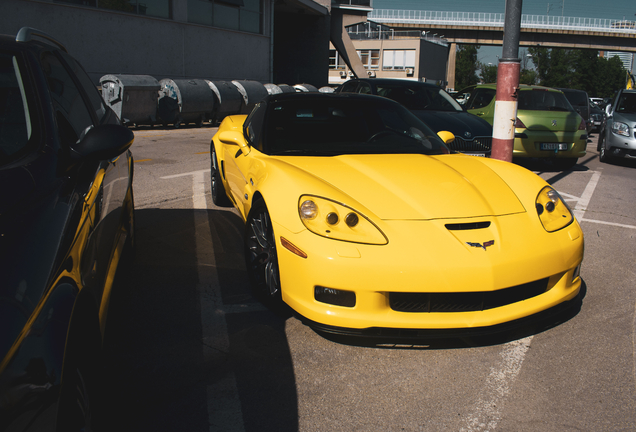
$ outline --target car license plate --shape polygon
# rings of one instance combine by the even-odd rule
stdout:
[[[480,157],[485,157],[487,156],[483,153],[463,153],[466,155]]]
[[[552,151],[556,150],[560,151],[564,151],[568,149],[568,144],[566,143],[541,143],[540,145],[540,149],[543,150],[552,150]]]

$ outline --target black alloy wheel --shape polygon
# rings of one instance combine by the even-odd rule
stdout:
[[[609,162],[610,158],[610,157],[607,152],[606,147],[606,143],[604,139],[603,142],[600,146],[599,154],[599,158],[600,162],[607,163]]]
[[[213,202],[216,206],[223,207],[227,207],[231,206],[231,202],[228,197],[224,188],[223,185],[216,155],[214,144],[212,142],[211,147],[211,193]]]
[[[256,296],[270,306],[278,306],[282,303],[280,279],[275,239],[270,217],[264,202],[260,200],[255,202],[248,216],[246,227],[245,242],[245,256],[248,275]]]

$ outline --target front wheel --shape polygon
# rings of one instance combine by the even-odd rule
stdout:
[[[604,143],[600,146],[599,157],[600,162],[606,163],[609,162],[610,157],[609,156],[607,153],[605,145],[605,142],[602,142]]]
[[[222,182],[221,176],[215,149],[213,142],[211,145],[211,193],[213,202],[216,206],[223,207],[227,207],[231,206],[231,202],[227,195]]]
[[[255,202],[247,218],[245,238],[245,256],[248,275],[255,295],[271,306],[280,306],[282,302],[280,278],[275,238],[270,217],[264,202],[260,200]]]

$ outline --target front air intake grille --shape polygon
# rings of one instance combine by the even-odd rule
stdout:
[[[458,230],[471,230],[484,229],[489,227],[491,223],[488,221],[483,222],[479,222],[461,223],[446,224],[445,227],[449,230],[453,231]]]
[[[492,147],[492,137],[476,137],[471,140],[466,140],[462,137],[456,136],[454,141],[447,146],[452,150],[463,152],[467,151],[476,152],[490,152]]]
[[[496,291],[476,292],[444,293],[403,293],[393,292],[389,293],[390,308],[399,312],[442,312],[446,313],[479,311],[491,309],[514,303],[540,295],[547,290],[548,278]]]

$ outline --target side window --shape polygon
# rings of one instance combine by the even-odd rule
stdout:
[[[355,92],[356,88],[358,83],[355,81],[347,81],[349,82],[345,82],[342,86],[341,92]]]
[[[372,90],[370,85],[367,83],[361,83],[359,88],[358,89],[358,93],[365,94],[372,94]]]
[[[496,91],[492,89],[476,89],[474,93],[471,96],[468,103],[468,109],[477,109],[482,108],[489,105],[496,93]]]
[[[82,87],[89,98],[92,108],[96,115],[99,122],[101,122],[106,112],[106,109],[102,98],[96,87],[82,67],[76,60],[66,53],[62,52],[59,52],[60,54],[69,66],[78,79]]]
[[[47,81],[48,86],[54,106],[56,120],[58,124],[58,130],[62,143],[66,145],[72,145],[81,135],[86,128],[93,125],[93,122],[88,109],[81,95],[72,78],[68,73],[59,59],[51,52],[44,52],[41,56],[40,62]]]

